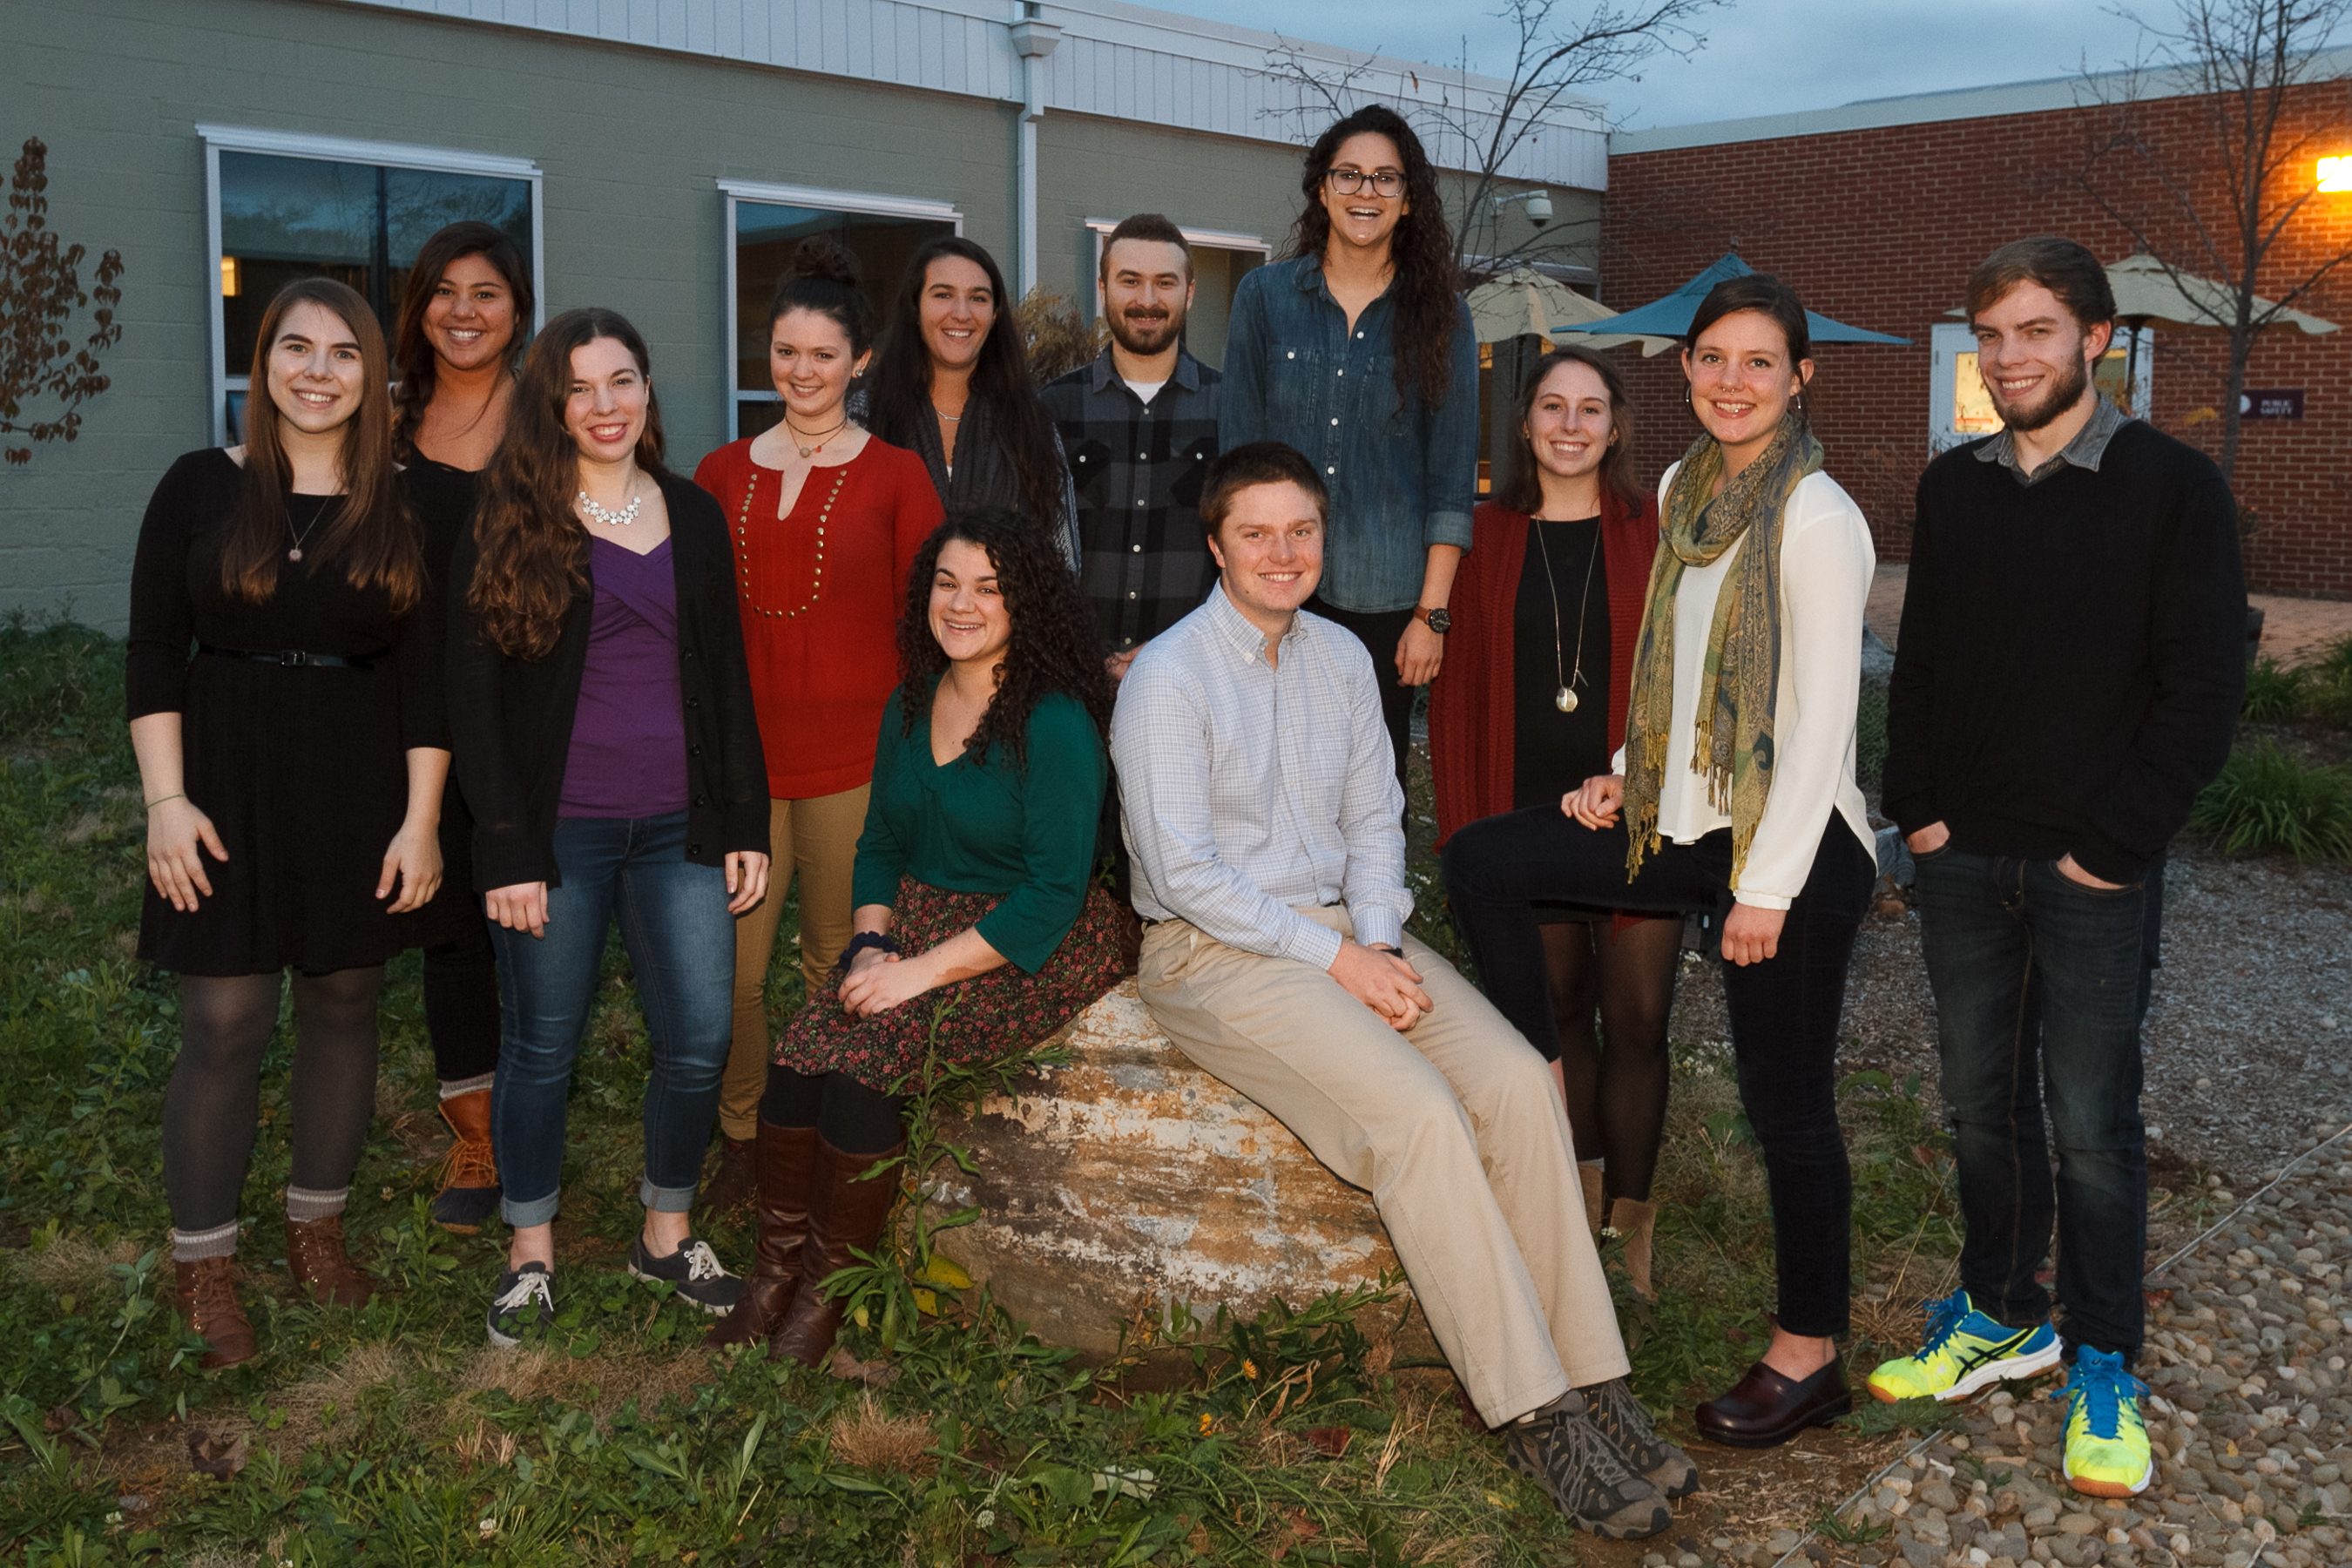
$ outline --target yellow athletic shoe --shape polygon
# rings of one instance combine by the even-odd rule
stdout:
[[[1927,1331],[1922,1348],[1915,1354],[1883,1363],[1868,1378],[1869,1391],[1883,1403],[1926,1396],[1947,1402],[1962,1399],[2000,1381],[2033,1377],[2056,1365],[2062,1356],[2059,1339],[2047,1322],[2024,1330],[2009,1329],[1976,1309],[1965,1289],[1927,1305]]]
[[[2051,1397],[2068,1401],[2062,1468],[2072,1489],[2080,1493],[2115,1499],[2137,1495],[2147,1488],[2153,1473],[2151,1448],[2140,1412],[2139,1400],[2149,1390],[2126,1369],[2120,1355],[2079,1347],[2067,1386]]]

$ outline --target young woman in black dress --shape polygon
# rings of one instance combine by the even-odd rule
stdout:
[[[127,681],[129,721],[147,804],[149,889],[142,912],[140,955],[181,975],[182,1045],[164,1101],[163,1147],[180,1311],[208,1342],[205,1368],[247,1361],[257,1347],[234,1287],[240,1198],[257,1123],[259,1069],[290,967],[297,1035],[291,1080],[292,1170],[285,1193],[287,1259],[299,1284],[317,1300],[360,1306],[374,1289],[346,1257],[341,1215],[374,1104],[378,996],[385,961],[402,949],[446,940],[466,911],[444,899],[437,824],[449,755],[441,675],[442,619],[392,461],[387,354],[373,313],[358,293],[328,279],[290,283],[269,306],[257,338],[245,446],[184,455],[159,484],[143,521],[134,568]]]
[[[533,310],[534,296],[527,263],[513,239],[491,225],[468,220],[446,226],[428,238],[419,251],[394,332],[394,446],[422,529],[425,564],[439,594],[457,533],[472,513],[482,471],[504,433],[521,343]],[[490,1109],[500,1029],[495,958],[487,921],[477,920],[425,952],[423,987],[443,1115],[454,1136],[431,1211],[437,1224],[457,1234],[474,1234],[497,1208],[500,1189],[490,1134]],[[440,843],[454,896],[471,900],[471,817],[453,773],[444,796]]]

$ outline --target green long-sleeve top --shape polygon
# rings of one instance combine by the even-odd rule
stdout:
[[[1026,972],[1036,973],[1078,919],[1090,884],[1097,822],[1108,775],[1102,740],[1091,717],[1076,699],[1057,691],[1039,700],[1026,725],[1026,767],[1017,768],[1001,745],[980,760],[966,752],[941,767],[932,761],[927,723],[906,734],[901,693],[893,692],[882,718],[867,816],[856,849],[853,904],[895,906],[902,876],[942,889],[1002,895],[1002,900],[975,927],[991,946]]]

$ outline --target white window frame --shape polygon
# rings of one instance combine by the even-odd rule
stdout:
[[[965,216],[953,203],[880,194],[723,178],[715,182],[724,199],[722,335],[719,360],[726,393],[726,428],[730,441],[740,423],[740,405],[746,403],[775,403],[778,398],[772,388],[762,393],[738,387],[738,207],[742,203],[950,223],[957,237],[965,234]]]
[[[1979,352],[1972,327],[1965,322],[1942,321],[1931,326],[1930,451],[1937,455],[1963,443],[1979,438],[1979,433],[1961,432],[1953,427],[1958,414],[1954,382],[1958,355]],[[2133,362],[2130,395],[2134,411],[2144,418],[2151,404],[2155,342],[2153,327],[2143,327],[2137,330],[2137,360]],[[2131,353],[2134,345],[2128,329],[2118,329],[2107,353]]]
[[[220,153],[232,152],[498,177],[527,182],[530,189],[534,333],[544,325],[546,307],[542,170],[530,159],[467,150],[388,142],[199,122],[194,127],[204,145],[208,270],[205,282],[210,353],[211,411],[208,424],[215,445],[226,442],[226,397],[231,390],[249,393],[249,374],[230,374],[225,362],[225,322],[221,274],[223,245],[220,208]]]
[[[1272,247],[1261,236],[1178,225],[1179,231],[1190,245],[1217,249],[1256,252],[1263,262],[1271,261]],[[1122,219],[1087,218],[1085,222],[1094,237],[1094,254],[1090,275],[1092,308],[1091,321],[1101,321],[1104,312],[1101,281],[1104,249],[1109,235]]]

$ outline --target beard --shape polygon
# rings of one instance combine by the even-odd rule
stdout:
[[[1994,405],[2007,429],[2013,432],[2032,432],[2042,428],[2075,405],[2090,381],[2088,367],[2078,358],[2074,358],[2039,399],[2032,403],[2013,407],[2003,404],[1995,393]]]
[[[1108,318],[1111,336],[1123,349],[1139,356],[1157,354],[1169,347],[1181,333],[1184,317],[1171,310],[1155,314],[1124,312]]]

